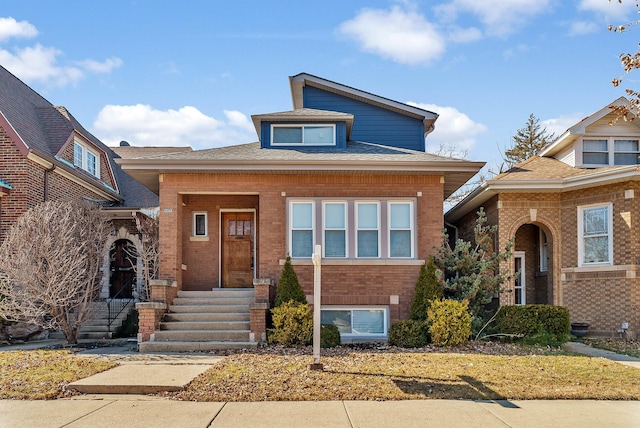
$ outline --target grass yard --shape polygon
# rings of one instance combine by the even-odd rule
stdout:
[[[492,355],[461,353],[352,352],[345,355],[323,357],[324,371],[314,371],[307,368],[312,361],[311,355],[240,354],[228,356],[225,360],[194,380],[185,391],[169,394],[177,399],[201,401],[251,401],[380,400],[433,399],[585,399],[640,400],[640,370],[602,359],[567,355]]]
[[[12,351],[0,352],[0,399],[54,399],[70,395],[66,388],[68,384],[75,381],[108,369],[117,365],[117,363],[73,356],[69,351],[38,350],[40,351]]]
[[[636,340],[628,340],[612,338],[585,338],[583,342],[593,347],[607,350],[622,354],[628,355],[636,358],[640,358],[640,341]]]

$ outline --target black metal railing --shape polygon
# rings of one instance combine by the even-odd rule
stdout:
[[[117,318],[134,300],[133,285],[135,278],[132,278],[128,280],[114,296],[107,299],[108,319],[108,332],[110,336],[112,332],[112,325]]]

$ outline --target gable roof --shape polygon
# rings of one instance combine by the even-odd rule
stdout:
[[[294,109],[299,109],[303,108],[303,89],[305,85],[311,86],[341,95],[350,98],[419,119],[423,121],[424,133],[426,135],[434,130],[435,122],[439,116],[436,113],[383,97],[345,85],[303,72],[289,78]]]
[[[474,190],[445,214],[446,221],[454,223],[468,213],[476,210],[492,197],[500,193],[520,193],[561,192],[575,190],[579,188],[589,187],[629,180],[640,180],[640,165],[634,165],[616,166],[591,169],[574,168],[554,158],[533,156],[510,169],[483,183]]]
[[[106,198],[121,206],[138,207],[143,200],[157,203],[157,196],[141,185],[128,177],[113,160],[115,154],[97,138],[88,131],[63,107],[56,107],[0,65],[0,124],[11,137],[23,155],[48,167],[56,167],[59,171],[75,181],[84,183]],[[118,189],[113,189],[109,185],[61,160],[57,156],[63,148],[76,135],[80,136],[105,154]]]
[[[261,149],[258,142],[225,147],[169,154],[137,159],[117,159],[120,166],[131,175],[157,193],[159,174],[167,172],[178,173],[205,173],[218,172],[263,173],[282,172],[290,174],[306,173],[310,171],[339,171],[343,173],[384,173],[438,175],[445,175],[444,192],[447,197],[474,175],[484,166],[484,162],[475,162],[443,157],[419,151],[361,142],[348,142],[344,149],[329,148]]]

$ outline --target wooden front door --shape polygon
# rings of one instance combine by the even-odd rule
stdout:
[[[127,249],[131,244],[129,240],[121,239],[115,242],[110,252],[110,257],[111,261],[110,266],[111,273],[110,278],[110,286],[109,297],[114,298],[122,298],[124,299],[132,297],[132,292],[136,277],[134,266],[136,265],[136,258]]]
[[[254,269],[254,242],[255,230],[254,213],[250,212],[223,212],[222,217],[222,258],[221,262],[222,274],[221,286],[228,288],[248,288],[253,287]]]

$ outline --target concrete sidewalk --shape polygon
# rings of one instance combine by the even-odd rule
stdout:
[[[640,402],[620,401],[537,401],[478,401],[456,400],[368,401],[217,403],[182,402],[146,396],[88,396],[50,401],[16,401],[0,400],[0,427],[22,428],[85,427],[95,428],[132,427],[297,427],[407,427],[522,427],[549,428],[576,427],[584,428],[599,427],[640,427]]]

